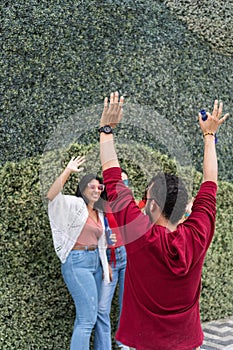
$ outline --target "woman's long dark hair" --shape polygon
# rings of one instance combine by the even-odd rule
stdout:
[[[83,199],[87,206],[89,202],[87,198],[83,193],[85,190],[89,182],[93,181],[91,180],[96,180],[101,184],[103,184],[103,179],[95,174],[88,174],[84,176],[83,177],[78,184],[75,194],[78,197],[84,198]],[[94,204],[94,209],[98,209],[102,211],[103,211],[104,203],[104,202],[107,198],[106,197],[106,191],[104,190],[101,194],[99,200],[95,203]]]

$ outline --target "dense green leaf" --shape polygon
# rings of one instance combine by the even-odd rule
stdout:
[[[1,258],[0,271],[0,303],[1,309],[0,324],[1,349],[68,349],[72,330],[75,311],[72,300],[61,277],[60,268],[60,263],[54,251],[46,207],[46,201],[42,198],[45,192],[51,184],[59,169],[52,166],[47,168],[48,161],[46,153],[43,157],[39,156],[17,162],[8,162],[0,169],[1,235],[0,254]],[[233,288],[233,261],[232,257],[233,245],[232,231],[233,221],[231,213],[233,204],[233,186],[226,182],[220,182],[218,194],[218,213],[215,236],[207,255],[203,273],[203,287],[201,305],[202,320],[211,320],[233,314],[232,292]],[[146,186],[148,180],[147,175],[139,165],[140,159],[150,156],[150,160],[147,171],[151,174],[159,170],[182,174],[186,183],[189,187],[190,196],[195,195],[201,180],[201,174],[194,169],[179,170],[175,161],[147,147],[134,147],[134,155],[126,145],[118,145],[118,151],[121,164],[129,172],[130,185],[136,197],[140,198]],[[81,146],[75,144],[60,153],[62,155],[61,170],[73,154],[87,154],[96,149],[96,145]],[[112,338],[117,326],[117,295],[113,302],[111,318],[112,324]],[[73,175],[67,183],[64,190],[68,193],[74,193],[77,185],[78,175]],[[50,152],[50,164],[53,164],[53,153]],[[90,163],[88,168],[93,169],[94,165]]]

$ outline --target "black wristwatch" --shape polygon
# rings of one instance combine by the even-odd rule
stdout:
[[[99,133],[104,132],[105,134],[109,134],[113,133],[113,130],[111,126],[110,125],[106,125],[104,126],[103,126],[99,128],[98,127],[98,131]]]

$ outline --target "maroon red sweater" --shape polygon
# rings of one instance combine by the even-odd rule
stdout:
[[[201,287],[201,275],[204,258],[214,233],[216,210],[216,200],[217,184],[209,181],[202,184],[193,204],[192,213],[186,221],[178,226],[176,230],[171,232],[164,227],[156,225],[151,225],[148,216],[143,214],[136,204],[132,196],[132,192],[121,181],[121,168],[112,168],[104,171],[104,182],[107,188],[108,197],[115,217],[127,250],[127,266],[125,280],[123,307],[119,327],[116,338],[126,345],[142,350],[190,350],[201,345],[203,341],[203,334],[200,321],[199,302]]]

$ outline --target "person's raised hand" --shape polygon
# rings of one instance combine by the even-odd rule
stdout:
[[[85,157],[83,156],[80,156],[76,157],[72,157],[68,164],[66,168],[70,170],[72,172],[80,172],[85,168],[81,167],[80,169],[80,167],[85,161]]]
[[[122,117],[124,98],[122,95],[119,100],[119,96],[118,92],[116,92],[110,94],[110,103],[107,96],[106,98],[105,96],[104,103],[104,107],[100,122],[100,126],[110,125],[113,129],[117,126],[120,121]]]
[[[229,115],[228,113],[221,117],[222,114],[223,104],[221,101],[219,104],[218,100],[215,100],[214,102],[214,106],[212,114],[211,115],[208,111],[206,114],[207,116],[207,120],[203,121],[202,118],[201,113],[199,113],[199,123],[203,134],[208,133],[212,134],[216,134],[218,127],[226,120]]]

